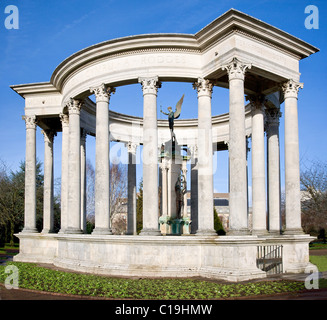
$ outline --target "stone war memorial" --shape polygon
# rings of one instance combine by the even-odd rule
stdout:
[[[13,85],[12,89],[25,99],[26,149],[24,230],[16,235],[20,241],[20,251],[14,261],[45,263],[78,271],[119,276],[166,277],[202,277],[235,281],[264,278],[271,272],[302,273],[309,265],[309,243],[314,238],[302,232],[301,221],[298,117],[297,102],[303,85],[300,81],[300,61],[319,51],[317,48],[271,25],[232,8],[195,34],[151,34],[131,36],[102,42],[77,52],[62,62],[54,71],[49,82]],[[109,141],[124,142],[129,154],[128,175],[128,229],[126,235],[113,235],[111,231],[109,199]],[[213,150],[229,150],[229,227],[226,235],[218,236],[214,229],[213,204]],[[161,106],[166,119],[158,120],[157,107],[157,92],[168,81],[189,83],[197,95],[198,115],[197,119],[177,119],[183,112],[183,95],[169,110],[166,105]],[[87,135],[95,136],[95,228],[91,234],[85,234],[85,139]],[[138,83],[143,93],[143,118],[110,111],[110,98],[112,94],[119,95],[119,87]],[[61,197],[61,230],[53,234],[53,143],[56,132],[62,132]],[[43,230],[38,234],[36,227],[36,127],[41,127],[44,138],[44,197]],[[136,152],[143,146],[143,229],[136,235]],[[229,113],[213,116],[211,101],[214,85],[229,89]],[[247,195],[247,140],[250,136],[252,143],[252,227],[249,229]],[[285,156],[285,209],[286,227],[281,231],[280,170],[280,155]],[[191,215],[186,214],[186,182],[191,188]],[[281,120],[285,122],[285,133],[283,137],[278,134]],[[191,163],[190,181],[186,181],[186,163]],[[285,152],[280,152],[280,139],[284,140]],[[94,93],[96,103],[89,99]],[[267,153],[265,157],[265,134]],[[279,111],[284,102],[284,111]]]

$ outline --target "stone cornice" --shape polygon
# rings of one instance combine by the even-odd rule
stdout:
[[[229,32],[238,30],[238,31],[255,38],[258,40],[271,44],[278,48],[285,50],[298,56],[302,59],[320,50],[319,49],[296,37],[265,22],[239,11],[234,9],[230,9],[198,32],[195,35],[202,49]]]
[[[231,9],[219,17],[195,34],[149,34],[125,37],[106,41],[86,48],[72,55],[62,62],[55,70],[51,78],[51,83],[60,90],[69,76],[81,68],[85,67],[89,64],[98,62],[104,59],[125,55],[153,52],[190,52],[196,54],[200,54],[205,51],[213,45],[232,34],[237,33],[241,34],[273,47],[300,59],[302,59],[320,50],[319,49],[287,33],[264,22],[234,9]]]

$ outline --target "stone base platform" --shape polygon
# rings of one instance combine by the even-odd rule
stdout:
[[[283,245],[283,272],[303,273],[309,264],[309,244],[314,238],[307,235],[295,235],[268,237],[248,236],[219,236],[215,237],[195,236],[182,237],[178,236],[132,236],[61,234],[20,233],[15,235],[20,239],[20,253],[14,257],[14,261],[41,263],[49,263],[56,266],[89,273],[118,276],[145,277],[204,277],[212,279],[219,279],[236,282],[267,277],[266,273],[258,268],[256,263],[258,246],[267,245]]]

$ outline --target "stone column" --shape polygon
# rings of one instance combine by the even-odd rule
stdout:
[[[36,116],[35,115],[31,116],[23,116],[23,120],[25,120],[26,128],[26,142],[25,165],[25,200],[24,223],[24,229],[21,231],[24,233],[34,233],[38,232],[36,226]]]
[[[68,103],[69,121],[69,162],[68,167],[69,171],[68,176],[68,204],[67,227],[65,230],[65,233],[74,234],[78,233],[82,233],[81,226],[81,214],[80,216],[81,208],[81,169],[80,146],[80,111],[82,106],[82,102],[78,100],[71,99]]]
[[[128,151],[128,201],[127,224],[127,230],[126,235],[137,235],[136,224],[136,169],[136,157],[137,145],[133,143],[129,142],[127,145]]]
[[[85,129],[81,129],[81,228],[84,233],[86,233],[86,141],[87,133]]]
[[[301,225],[301,206],[300,183],[299,151],[298,117],[297,101],[299,88],[303,88],[303,84],[290,80],[282,85],[285,101],[285,195],[286,227],[285,234],[299,234],[303,233]]]
[[[267,233],[266,218],[266,193],[265,170],[265,157],[264,134],[264,96],[256,95],[258,96],[248,96],[248,100],[251,100],[252,110],[252,210],[252,219],[253,225],[251,234],[262,235]]]
[[[191,227],[191,234],[195,234],[198,229],[198,173],[197,146],[191,146],[190,148],[191,152],[191,156],[192,160],[191,165],[191,222],[192,220]]]
[[[198,230],[196,231],[196,235],[210,236],[215,236],[217,235],[214,229],[213,204],[214,206],[213,197],[213,158],[212,135],[211,97],[213,85],[209,80],[200,78],[193,86],[197,91],[198,97]]]
[[[143,96],[143,175],[143,228],[140,235],[156,235],[154,236],[162,235],[158,227],[158,215],[159,211],[158,206],[158,156],[157,152],[158,148],[157,113],[157,91],[160,86],[160,82],[158,81],[158,77],[153,77],[149,78],[139,78],[139,82],[142,84]]]
[[[280,208],[280,157],[279,134],[279,119],[281,116],[279,109],[274,109],[266,112],[267,140],[267,158],[268,166],[267,164],[268,178],[268,214],[269,234],[280,234],[281,229]]]
[[[53,146],[54,136],[57,134],[51,130],[41,131],[44,136],[44,187],[43,210],[43,228],[42,233],[53,233],[54,221],[53,201],[54,195],[54,188],[53,165]]]
[[[60,233],[64,233],[67,227],[68,205],[68,194],[69,174],[69,170],[68,166],[69,162],[69,118],[68,114],[64,114],[60,114],[60,118],[62,126],[62,147],[61,180],[61,224]]]
[[[230,176],[230,188],[229,205],[230,209],[229,222],[230,222],[228,234],[231,235],[237,235],[248,234],[247,199],[246,155],[246,145],[245,122],[244,95],[244,81],[246,69],[251,67],[251,65],[243,63],[236,58],[235,58],[227,65],[222,67],[222,69],[226,69],[229,77],[229,154]]]
[[[96,99],[96,153],[95,176],[95,228],[92,234],[112,234],[111,230],[110,211],[110,184],[109,180],[110,173],[109,144],[110,146],[109,131],[109,102],[111,94],[115,92],[115,89],[102,84],[98,87],[90,88],[90,92],[94,92]]]

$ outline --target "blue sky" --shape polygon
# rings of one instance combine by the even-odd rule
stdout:
[[[327,65],[326,61],[327,15],[327,2],[323,0],[312,1],[306,0],[267,0],[257,1],[239,0],[221,1],[217,0],[115,1],[102,1],[98,0],[88,1],[74,0],[40,1],[6,0],[0,2],[0,101],[0,158],[14,171],[25,157],[25,125],[21,118],[24,113],[24,100],[8,87],[17,84],[49,81],[52,73],[58,64],[73,53],[96,43],[119,37],[149,33],[195,33],[229,9],[234,8],[275,26],[319,48],[320,52],[300,62],[301,81],[305,84],[299,95],[300,154],[302,167],[309,165],[311,161],[320,161],[327,162],[327,110],[325,101]],[[197,117],[196,95],[190,84],[164,83],[158,94],[158,104],[168,105],[175,104],[182,94],[185,93],[182,118]],[[119,112],[142,116],[142,96],[139,84],[118,89],[111,102],[112,109]],[[227,152],[221,152],[217,157],[217,173],[215,177],[215,191],[227,192]],[[215,88],[212,101],[213,114],[228,112],[228,93],[226,89]],[[19,10],[19,30],[7,30],[3,24],[7,15],[3,12],[7,5],[16,5]],[[304,11],[307,5],[316,5],[319,10],[319,29],[306,30],[304,22],[307,15]],[[55,176],[60,175],[61,134],[55,138]],[[43,161],[43,137],[38,129],[37,136],[37,157]],[[88,157],[94,160],[94,138],[88,138]],[[284,174],[283,153],[283,118],[281,124],[281,162],[282,178]]]

